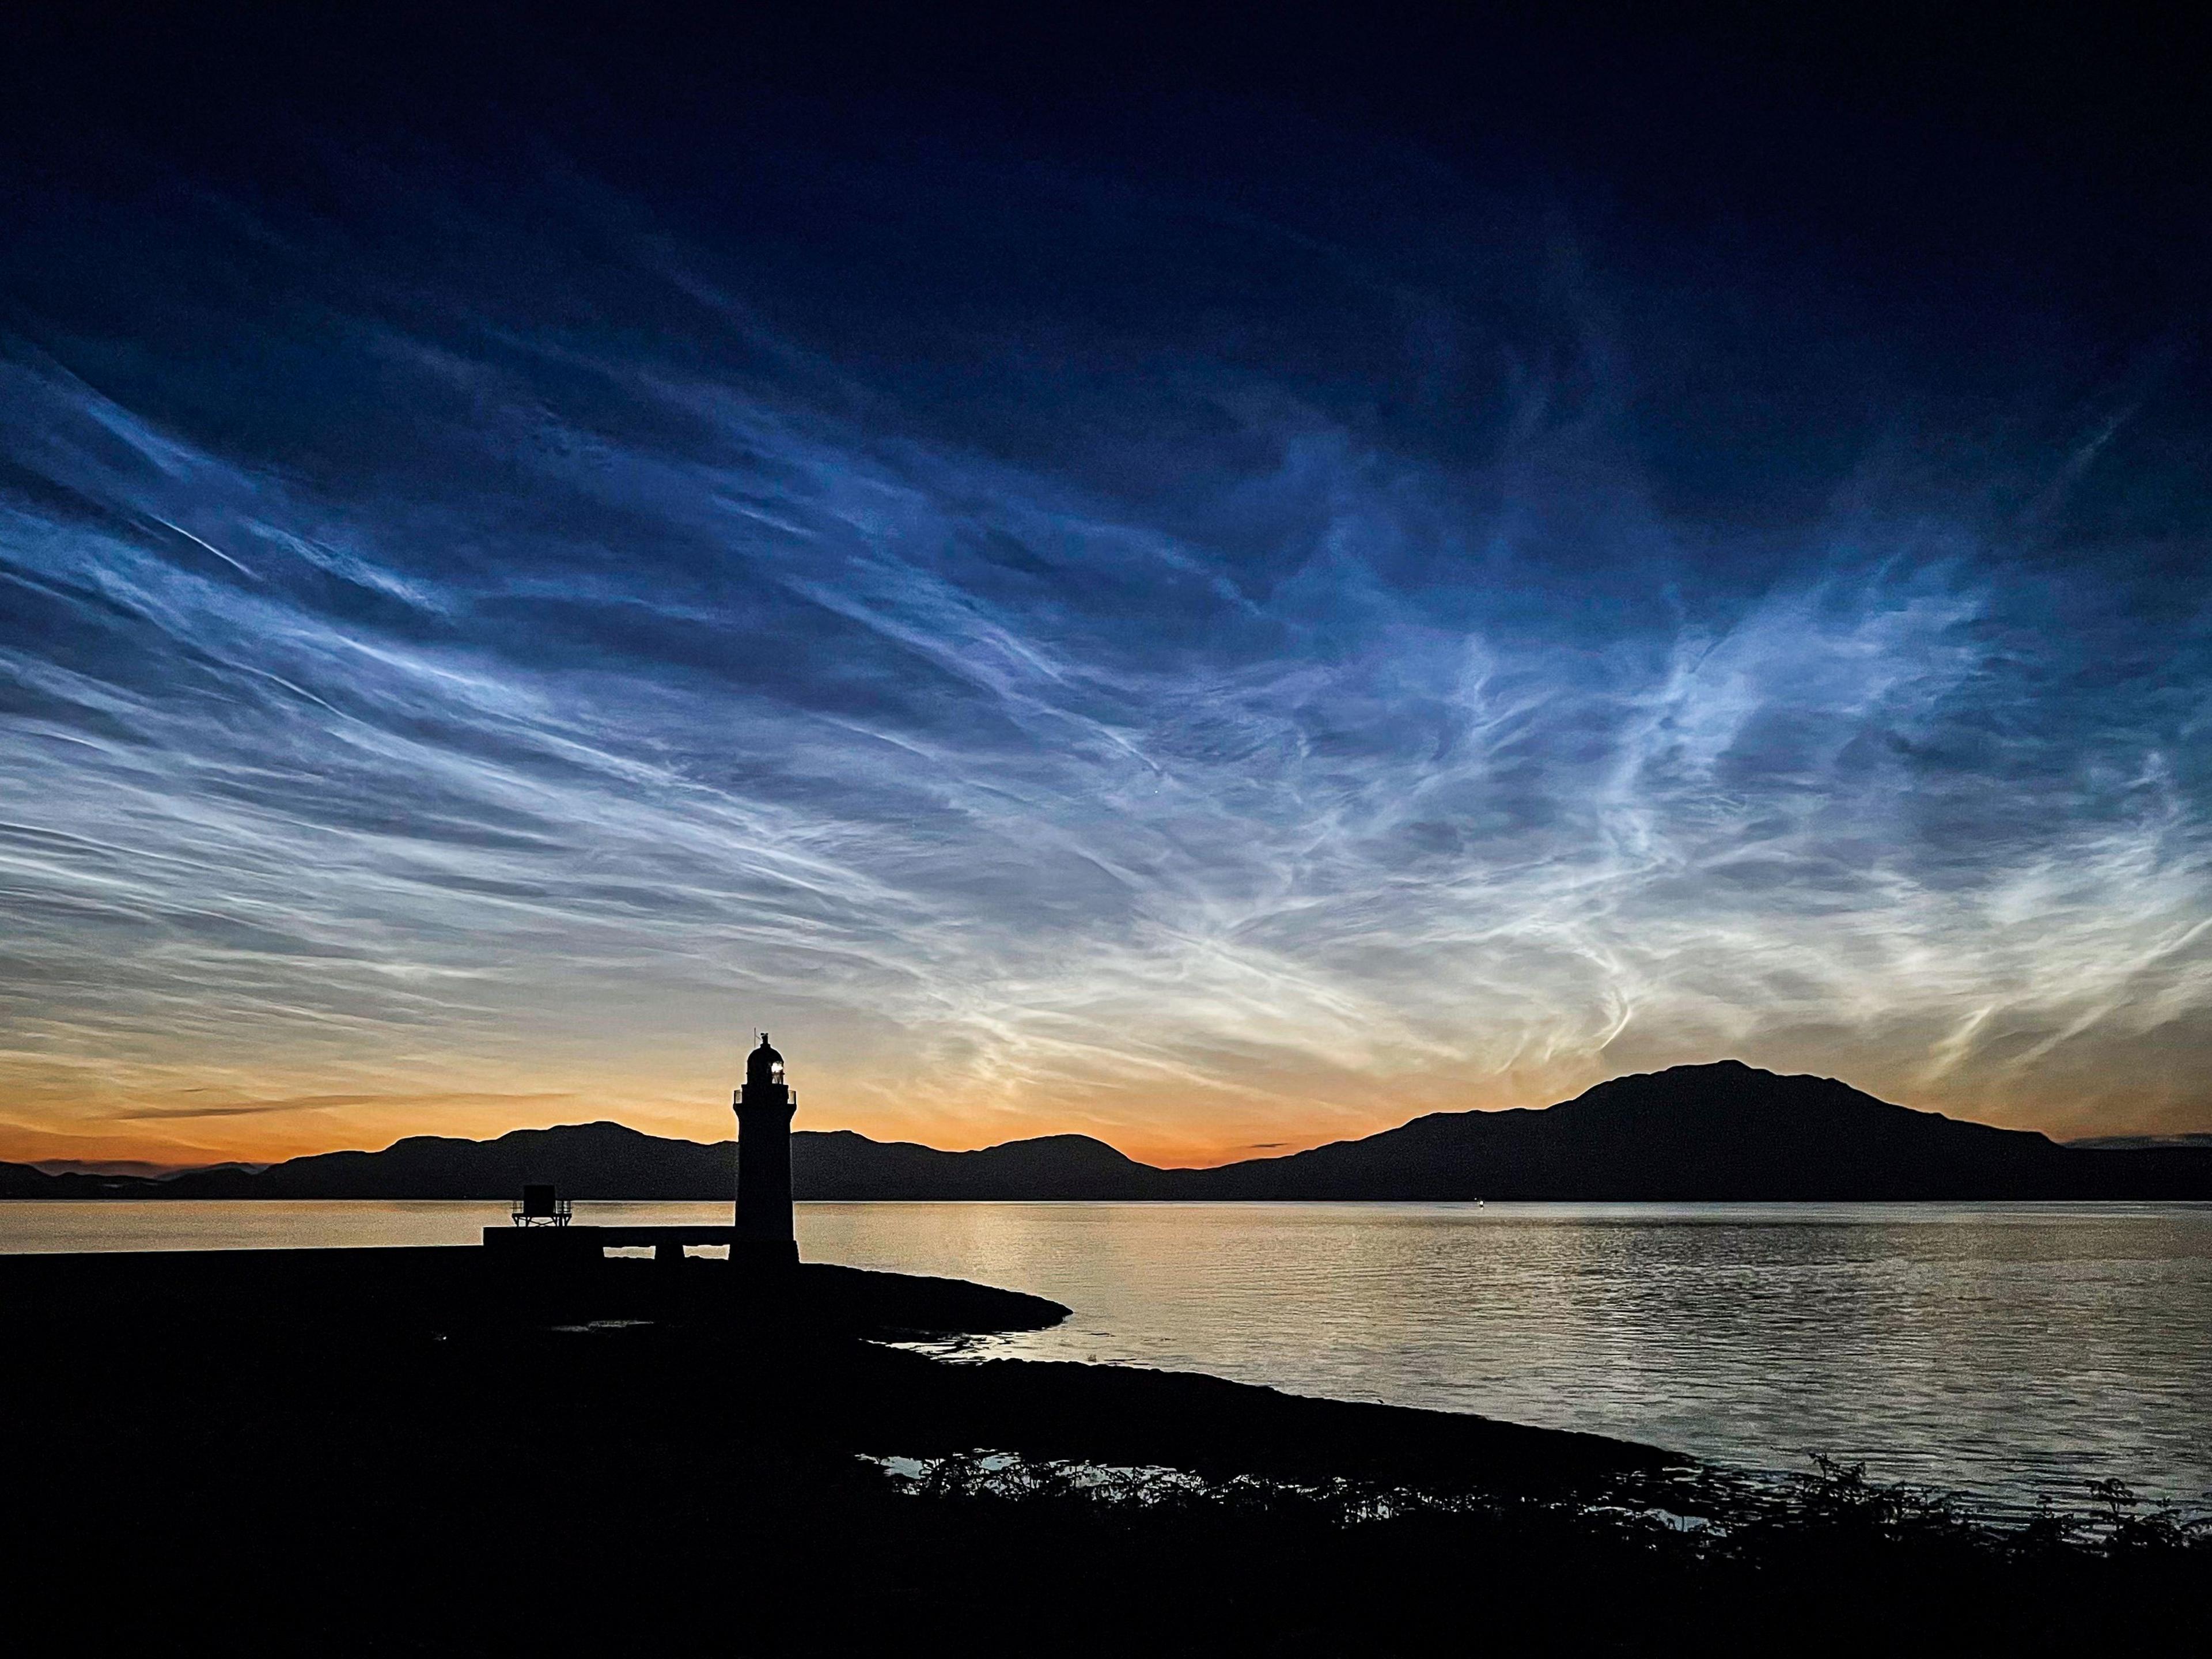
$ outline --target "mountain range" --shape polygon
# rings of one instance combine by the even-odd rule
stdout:
[[[850,1131],[799,1131],[791,1137],[794,1192],[802,1200],[1740,1200],[2048,1199],[2212,1199],[2212,1146],[2183,1144],[2063,1146],[2034,1132],[2003,1129],[1887,1103],[1827,1078],[1778,1075],[1729,1060],[1615,1079],[1549,1109],[1430,1114],[1395,1129],[1294,1154],[1204,1169],[1160,1169],[1134,1161],[1096,1139],[1070,1134],[1024,1139],[969,1152],[874,1140]],[[605,1121],[511,1133],[489,1141],[412,1136],[381,1151],[318,1154],[268,1166],[227,1165],[157,1178],[0,1164],[0,1197],[506,1199],[528,1181],[551,1181],[574,1199],[728,1200],[733,1190],[735,1146],[655,1137]]]

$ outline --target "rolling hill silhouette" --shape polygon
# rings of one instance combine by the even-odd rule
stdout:
[[[1730,1060],[1616,1079],[1550,1109],[1431,1115],[1372,1137],[1207,1172],[1212,1196],[1245,1198],[1708,1200],[1966,1199],[2212,1195],[2212,1158],[2201,1153],[2070,1149],[2033,1132],[2002,1129],[1887,1103],[1831,1079],[1776,1074]]]
[[[794,1192],[804,1200],[1665,1200],[2212,1199],[2212,1149],[2196,1146],[2066,1147],[2033,1132],[2002,1129],[1888,1104],[1831,1079],[1776,1074],[1729,1060],[1615,1079],[1549,1109],[1431,1115],[1368,1138],[1206,1170],[1164,1170],[1138,1163],[1090,1136],[1054,1135],[962,1152],[874,1140],[850,1131],[799,1132],[791,1138]],[[726,1200],[732,1192],[734,1146],[653,1137],[611,1122],[514,1132],[490,1141],[413,1136],[382,1151],[319,1154],[255,1170],[233,1166],[151,1180],[0,1165],[0,1197],[512,1198],[525,1181],[552,1181],[576,1199]]]

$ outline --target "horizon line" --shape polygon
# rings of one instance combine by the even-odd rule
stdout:
[[[1287,1149],[1255,1157],[1226,1157],[1214,1163],[1152,1164],[1101,1136],[1081,1130],[1051,1130],[967,1147],[946,1147],[904,1138],[885,1139],[844,1126],[793,1128],[793,1134],[851,1134],[880,1146],[908,1146],[957,1157],[1049,1139],[1069,1139],[1089,1140],[1141,1167],[1164,1170],[1224,1168],[1238,1164],[1276,1162],[1330,1146],[1348,1144],[1389,1133],[1431,1117],[1549,1111],[1580,1100],[1595,1090],[1630,1079],[1730,1066],[1779,1079],[1803,1079],[1837,1085],[1885,1106],[2010,1133],[2033,1133],[2057,1146],[2074,1146],[2083,1140],[2172,1140],[2172,1136],[2100,1135],[2057,1140],[2042,1130],[2021,1129],[1884,1099],[1833,1077],[1814,1073],[1781,1073],[1729,1055],[1715,1060],[1683,1062],[1646,1071],[1621,1073],[1602,1079],[1575,1095],[1540,1106],[1483,1107],[1421,1113],[1364,1134],[1320,1140],[1305,1146],[1276,1142]],[[212,1170],[240,1167],[256,1172],[310,1158],[345,1155],[379,1156],[411,1139],[444,1139],[484,1146],[517,1135],[606,1127],[653,1139],[709,1148],[736,1145],[736,1136],[708,1141],[642,1129],[616,1116],[544,1125],[522,1125],[480,1138],[426,1130],[400,1135],[380,1146],[334,1146],[278,1158],[220,1158],[201,1164],[173,1164],[141,1158],[46,1158],[7,1160],[50,1174],[64,1172],[112,1175],[114,1178],[163,1180]],[[121,1169],[131,1164],[150,1173],[135,1176]]]

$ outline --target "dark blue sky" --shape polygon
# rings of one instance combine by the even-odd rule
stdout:
[[[711,33],[661,21],[548,35],[492,11],[459,29],[394,13],[342,39],[240,10],[18,41],[0,335],[0,1151],[278,1152],[605,1115],[708,1136],[754,1024],[791,1054],[811,1121],[960,1145],[1080,1127],[1143,1155],[1209,1158],[1377,1128],[1425,1109],[1544,1103],[1614,1072],[1723,1055],[1837,1074],[1894,1099],[2065,1133],[2203,1128],[2211,994],[2203,189],[2187,167],[2191,46],[2128,29],[1985,35],[1874,17],[1790,35],[1720,8],[1664,32],[1607,15],[1048,28],[976,14],[890,37],[856,14]]]

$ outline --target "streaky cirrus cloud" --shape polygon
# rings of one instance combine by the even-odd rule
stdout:
[[[736,1054],[761,1024],[792,1053],[809,1121],[959,1146],[1075,1127],[1151,1157],[1207,1158],[1365,1132],[1434,1108],[1543,1103],[1618,1070],[1723,1055],[1840,1074],[1893,1098],[2066,1132],[2201,1128],[2212,993],[2203,601],[2172,574],[2201,564],[2203,501],[2170,483],[2191,442],[2151,387],[2114,382],[1990,422],[1933,393],[1869,423],[1830,387],[1705,430],[1649,384],[1705,325],[1549,219],[1480,246],[1429,284],[1279,222],[1152,199],[1115,197],[1109,212],[1175,273],[1234,251],[1258,298],[1141,313],[1024,293],[925,348],[905,315],[824,331],[776,270],[597,197],[550,228],[389,186],[430,231],[387,237],[222,203],[178,209],[171,260],[106,272],[117,307],[88,319],[40,299],[0,364],[0,1132],[27,1150],[166,1146],[150,1123],[242,1156],[598,1115],[720,1135]],[[1036,212],[1104,212],[1091,185],[1049,181]],[[1795,420],[1823,462],[1777,452],[1765,424]],[[91,212],[38,250],[108,246]]]

